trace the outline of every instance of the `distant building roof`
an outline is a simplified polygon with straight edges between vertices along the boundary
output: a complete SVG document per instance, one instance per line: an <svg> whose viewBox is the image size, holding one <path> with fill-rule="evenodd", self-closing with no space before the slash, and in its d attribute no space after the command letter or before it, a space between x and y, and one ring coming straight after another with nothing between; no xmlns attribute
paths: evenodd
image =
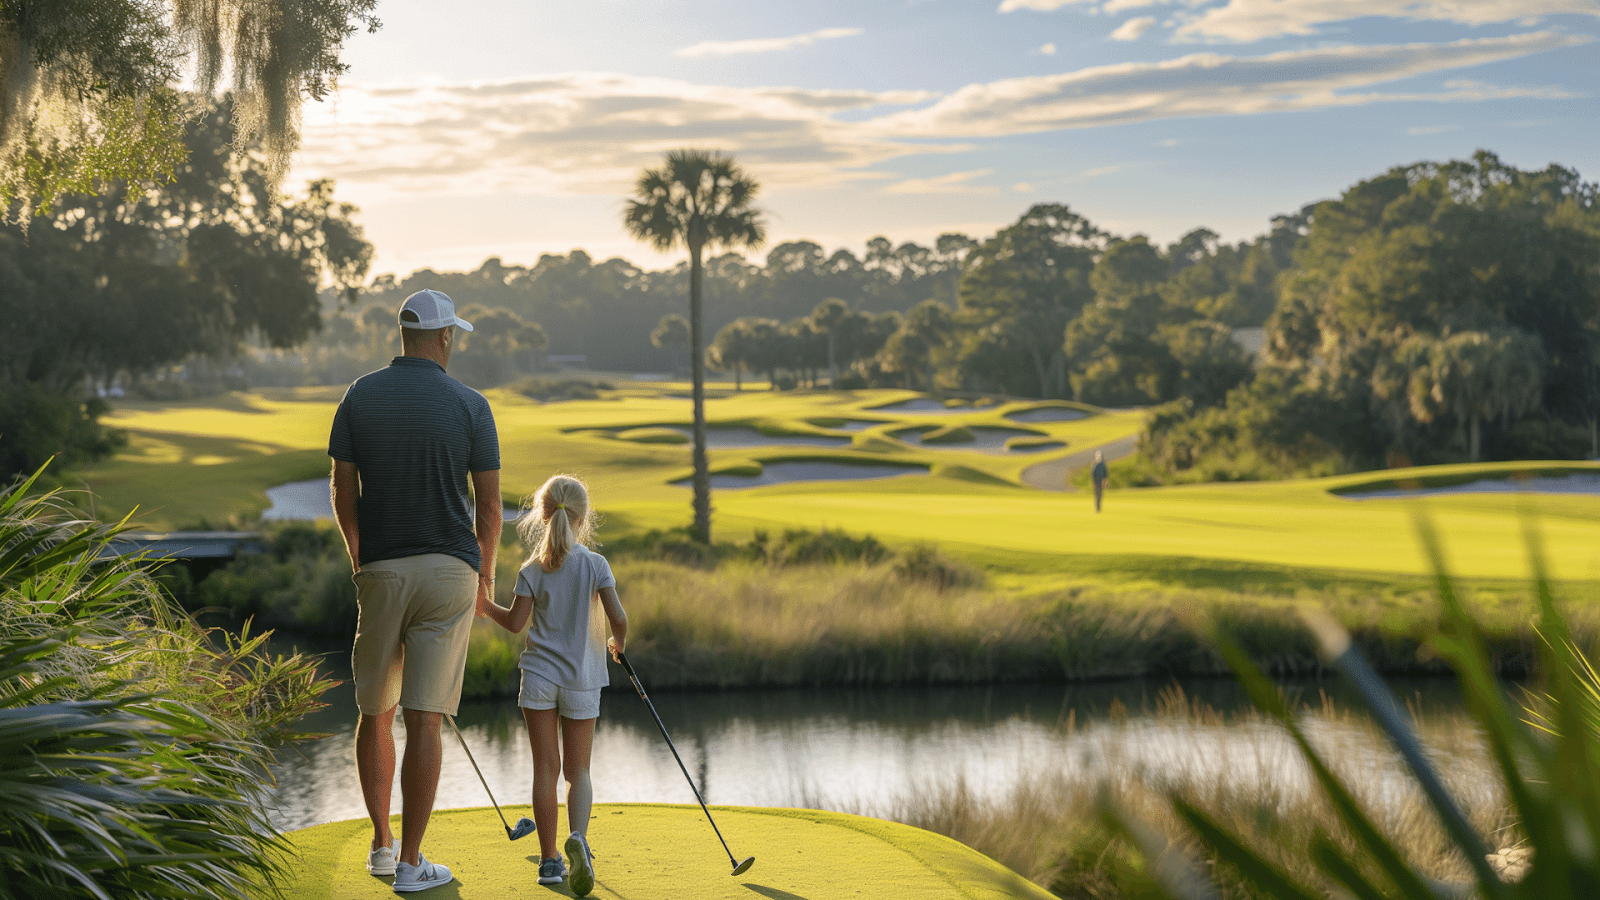
<svg viewBox="0 0 1600 900"><path fill-rule="evenodd" d="M1264 327L1244 327L1233 329L1232 340L1253 357L1259 358L1265 345L1266 336Z"/></svg>

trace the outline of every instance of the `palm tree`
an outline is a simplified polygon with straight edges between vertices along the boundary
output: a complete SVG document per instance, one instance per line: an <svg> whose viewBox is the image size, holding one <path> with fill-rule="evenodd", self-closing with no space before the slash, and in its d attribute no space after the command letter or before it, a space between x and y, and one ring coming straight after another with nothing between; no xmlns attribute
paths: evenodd
<svg viewBox="0 0 1600 900"><path fill-rule="evenodd" d="M759 188L730 158L719 153L685 149L668 152L661 168L646 168L636 181L634 198L628 201L623 221L630 234L663 252L683 244L690 255L690 358L693 387L693 533L697 540L710 543L710 484L706 445L702 303L702 253L707 245L757 248L765 241L765 223L751 203Z"/></svg>

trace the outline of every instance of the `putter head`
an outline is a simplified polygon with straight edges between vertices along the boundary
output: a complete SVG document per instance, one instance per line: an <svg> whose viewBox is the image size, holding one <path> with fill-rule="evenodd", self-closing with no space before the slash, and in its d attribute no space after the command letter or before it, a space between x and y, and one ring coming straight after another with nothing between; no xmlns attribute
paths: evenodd
<svg viewBox="0 0 1600 900"><path fill-rule="evenodd" d="M535 832L536 828L536 824L532 819L525 817L521 817L514 826L506 828L509 840L515 841Z"/></svg>
<svg viewBox="0 0 1600 900"><path fill-rule="evenodd" d="M748 871L752 866L754 862L754 857L752 856L738 863L731 873L731 876L738 876Z"/></svg>

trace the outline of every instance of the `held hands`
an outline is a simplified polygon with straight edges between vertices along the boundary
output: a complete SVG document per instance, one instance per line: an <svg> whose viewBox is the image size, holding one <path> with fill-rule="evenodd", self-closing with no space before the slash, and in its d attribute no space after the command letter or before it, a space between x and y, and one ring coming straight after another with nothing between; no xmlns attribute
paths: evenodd
<svg viewBox="0 0 1600 900"><path fill-rule="evenodd" d="M478 584L475 613L476 617L485 618L489 616L488 607L494 605L493 590L494 581L480 577Z"/></svg>

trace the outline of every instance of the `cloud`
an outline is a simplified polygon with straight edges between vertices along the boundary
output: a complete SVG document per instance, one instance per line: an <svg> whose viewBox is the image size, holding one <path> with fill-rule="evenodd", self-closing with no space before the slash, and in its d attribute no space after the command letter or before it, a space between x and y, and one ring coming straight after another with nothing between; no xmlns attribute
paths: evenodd
<svg viewBox="0 0 1600 900"><path fill-rule="evenodd" d="M957 172L925 179L909 179L885 187L882 192L901 194L959 193L993 193L995 188L969 183L975 179L985 177L992 174L993 170L989 168L976 170Z"/></svg>
<svg viewBox="0 0 1600 900"><path fill-rule="evenodd" d="M1127 63L1089 68L1073 72L968 85L926 107L889 114L871 122L884 136L957 136L973 138L1130 123L1180 117L1256 114L1397 101L1455 101L1515 97L1568 98L1568 92L1553 88L1499 88L1478 84L1446 85L1443 91L1384 94L1359 92L1377 85L1432 73L1505 60L1590 42L1591 37L1549 32L1436 44L1325 47L1252 57L1196 54L1158 63Z"/></svg>
<svg viewBox="0 0 1600 900"><path fill-rule="evenodd" d="M1134 41L1143 36L1146 32L1156 21L1154 17L1136 17L1125 22L1111 33L1111 39L1121 41Z"/></svg>
<svg viewBox="0 0 1600 900"><path fill-rule="evenodd" d="M683 57L723 56L786 51L797 47L810 45L819 41L857 36L863 33L861 28L828 28L804 34L787 37L730 41L709 41L676 50L675 55Z"/></svg>
<svg viewBox="0 0 1600 900"><path fill-rule="evenodd" d="M448 83L370 87L342 85L337 106L308 106L296 171L348 181L379 182L397 191L451 191L479 196L505 190L576 193L625 191L643 166L658 164L665 149L699 147L733 152L746 167L759 170L764 184L838 183L858 176L861 169L908 152L908 146L836 119L836 114L926 102L936 95L913 91L814 90L786 87L745 88L693 84L676 80L593 73L576 73L494 83ZM963 147L936 143L914 150L953 151Z"/></svg>
<svg viewBox="0 0 1600 900"><path fill-rule="evenodd" d="M1092 3L1096 0L1002 0L998 8L999 13L1008 13L1023 9L1045 12L1053 11L1068 5L1077 4Z"/></svg>
<svg viewBox="0 0 1600 900"><path fill-rule="evenodd" d="M1453 22L1471 25L1518 21L1535 23L1548 15L1565 14L1600 16L1600 0L1231 0L1224 6L1209 9L1185 23L1177 32L1178 39L1217 40L1244 43L1285 35L1312 35L1320 25L1366 17L1382 17Z"/></svg>
<svg viewBox="0 0 1600 900"><path fill-rule="evenodd" d="M1044 55L1054 55L1057 51L1056 45L1053 43L1046 43L1038 48L1035 52Z"/></svg>
<svg viewBox="0 0 1600 900"><path fill-rule="evenodd" d="M1117 173L1125 168L1125 165L1117 164L1088 170L1083 173L1084 177L1091 178L1096 178Z"/></svg>
<svg viewBox="0 0 1600 900"><path fill-rule="evenodd" d="M337 103L308 105L294 178L330 177L381 194L626 194L642 167L658 164L665 150L689 146L730 152L768 188L857 184L884 177L876 167L897 157L970 152L981 140L1041 132L1190 117L1261 114L1398 101L1457 102L1509 97L1562 98L1573 96L1561 88L1507 87L1457 79L1405 92L1382 92L1380 85L1589 42L1589 37L1548 31L1452 43L1320 48L1249 57L1202 53L1158 63L1124 63L1049 75L971 84L945 96L923 91L822 90L791 87L738 87L604 73L567 73L496 82L342 85ZM971 172L895 183L896 193L982 189Z"/></svg>
<svg viewBox="0 0 1600 900"><path fill-rule="evenodd" d="M1423 136L1460 130L1461 126L1457 124L1451 125L1425 126L1412 126L1407 129L1408 136Z"/></svg>
<svg viewBox="0 0 1600 900"><path fill-rule="evenodd" d="M1132 9L1137 9L1168 2L1168 0L1108 0L1099 10L1105 14L1113 14Z"/></svg>

